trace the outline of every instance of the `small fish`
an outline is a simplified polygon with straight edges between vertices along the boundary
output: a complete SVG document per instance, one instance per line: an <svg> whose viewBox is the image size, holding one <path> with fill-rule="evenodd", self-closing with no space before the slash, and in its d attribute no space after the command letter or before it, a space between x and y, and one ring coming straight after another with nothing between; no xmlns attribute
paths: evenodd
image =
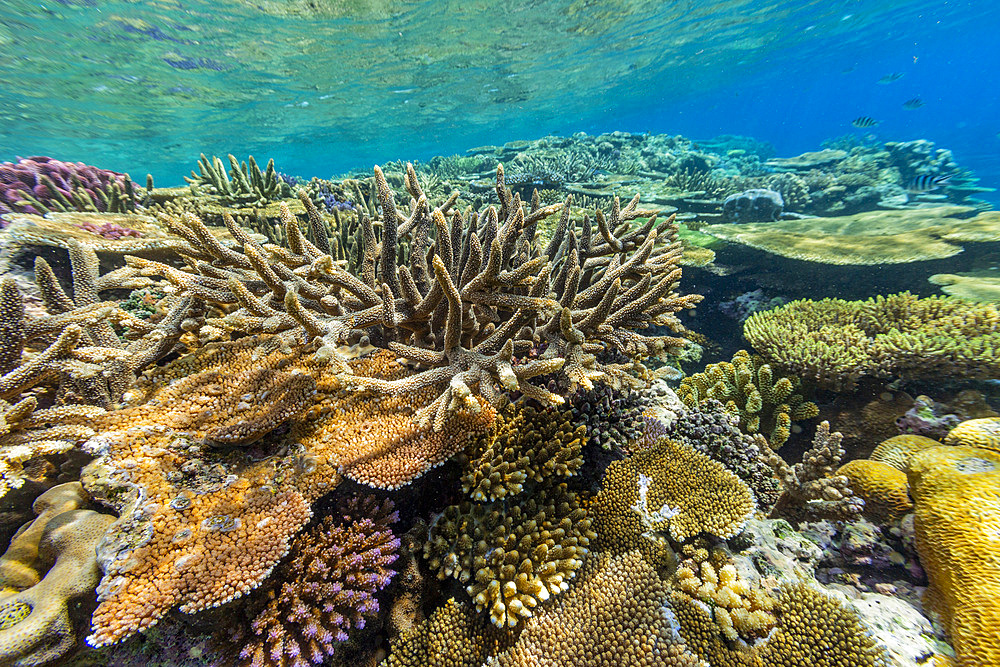
<svg viewBox="0 0 1000 667"><path fill-rule="evenodd" d="M914 97L904 102L903 105L904 108L910 110L917 109L925 105L922 99L918 97Z"/></svg>
<svg viewBox="0 0 1000 667"><path fill-rule="evenodd" d="M852 125L859 128L870 128L877 125L881 122L868 116L861 116L851 121Z"/></svg>
<svg viewBox="0 0 1000 667"><path fill-rule="evenodd" d="M907 190L914 193L928 192L936 189L948 183L952 177L951 175L937 175L923 174L915 177L910 183Z"/></svg>
<svg viewBox="0 0 1000 667"><path fill-rule="evenodd" d="M884 76L879 79L877 83L883 85L887 85L896 81L900 79L904 76L904 73L898 72L894 72Z"/></svg>

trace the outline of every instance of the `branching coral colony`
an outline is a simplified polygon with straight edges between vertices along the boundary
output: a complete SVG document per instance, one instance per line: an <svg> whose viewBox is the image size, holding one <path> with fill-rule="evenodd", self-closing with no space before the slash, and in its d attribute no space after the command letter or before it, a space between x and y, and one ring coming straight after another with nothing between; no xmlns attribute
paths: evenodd
<svg viewBox="0 0 1000 667"><path fill-rule="evenodd" d="M571 200L550 206L526 205L505 186L502 166L497 171L498 208L457 211L457 193L432 209L410 165L405 180L411 203L401 211L380 168L374 170L380 217L373 206L361 207L353 274L332 258L327 223L304 192L310 242L289 210L283 210L288 246L261 243L227 215L225 221L234 241L221 241L193 214L159 217L183 242L177 250L183 265L126 256L126 266L100 277L94 249L78 244L71 248L75 285L70 299L46 263L39 259L35 277L49 315L28 319L15 282L6 280L0 293L0 397L9 404L2 454L14 476L30 464L32 448L57 441L61 452L89 438L86 449L99 457L82 475L87 490L121 514L97 550L104 575L89 642L96 646L111 644L153 625L174 606L189 613L222 604L257 587L289 550L292 537L309 521L311 504L346 477L383 489L397 489L464 448L473 435L487 432L504 402L521 397L558 405L574 387L644 385L648 378L638 359L679 349L684 339L638 333L653 324L681 333L677 312L694 306L702 297L679 294L681 247L672 218L658 223L654 212L638 209L638 198L576 222L570 215ZM153 287L166 295L158 323L140 320L97 296L104 290ZM536 240L539 220L560 214L548 243ZM21 395L38 385L39 400L68 404L35 412L36 397ZM355 359L345 357L343 345L353 345ZM545 387L530 381L546 375ZM20 483L4 479L0 489Z"/></svg>
<svg viewBox="0 0 1000 667"><path fill-rule="evenodd" d="M183 293L226 311L207 324L241 334L295 332L298 341L318 341L317 358L332 359L338 346L364 340L406 359L422 370L400 380L354 377L353 386L378 394L402 395L430 387L441 387L441 394L417 414L422 424L440 430L451 413L480 410L477 395L496 408L514 391L545 404L562 404L563 398L527 380L561 370L572 386L590 387L599 378L613 385L636 383L631 364L601 363L600 352L620 352L634 359L676 350L683 339L637 333L649 325L664 325L677 333L682 327L674 314L701 301L701 295L678 295L681 248L672 218L657 224L655 212L638 209L638 195L622 209L616 200L609 217L596 210L597 231L585 215L579 233L570 216L570 198L562 205L526 207L505 185L502 165L497 171L496 190L502 205L477 212L455 210L457 194L432 209L410 164L405 181L411 200L408 213L398 211L392 191L379 167L374 169L382 220L372 221L361 211L363 238L360 276L349 273L332 260L325 222L308 197L301 196L315 243L308 242L293 215L284 213L289 248L261 244L227 217L225 222L243 252L224 247L193 214L162 220L191 244L181 253L190 259L185 271L138 257L126 259L135 276L162 276ZM543 246L535 241L538 221L562 211L551 240ZM381 243L375 243L375 224L381 226ZM629 224L638 218L648 218L643 225Z"/></svg>

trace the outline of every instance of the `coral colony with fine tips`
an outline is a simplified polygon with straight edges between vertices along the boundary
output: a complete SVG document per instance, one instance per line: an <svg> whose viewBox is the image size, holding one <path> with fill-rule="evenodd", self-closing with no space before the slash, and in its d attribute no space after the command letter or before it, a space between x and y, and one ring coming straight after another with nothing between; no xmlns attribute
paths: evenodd
<svg viewBox="0 0 1000 667"><path fill-rule="evenodd" d="M883 0L843 3L514 0L497 7L450 0L185 0L63 0L49 4L12 0L0 23L0 511L0 667L1000 667L1000 127L998 7Z"/></svg>

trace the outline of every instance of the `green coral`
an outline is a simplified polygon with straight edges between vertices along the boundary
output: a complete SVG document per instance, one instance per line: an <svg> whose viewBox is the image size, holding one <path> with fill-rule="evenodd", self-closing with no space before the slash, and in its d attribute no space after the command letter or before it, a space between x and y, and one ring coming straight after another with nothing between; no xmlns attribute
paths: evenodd
<svg viewBox="0 0 1000 667"><path fill-rule="evenodd" d="M230 167L227 175L226 167L221 158L214 156L210 159L202 153L198 162L199 173L192 172L191 177L184 177L191 186L192 194L199 196L206 192L217 196L223 203L242 206L253 205L261 205L291 196L291 189L289 185L278 179L273 159L269 160L263 172L252 155L242 164L233 154L227 155Z"/></svg>
<svg viewBox="0 0 1000 667"><path fill-rule="evenodd" d="M951 297L921 297L906 292L860 301L833 299L795 301L776 309L754 314L744 323L744 336L767 361L780 369L816 383L822 387L836 390L853 387L861 377L901 378L907 380L939 378L988 379L1000 374L1000 305L984 303L974 303Z"/></svg>
<svg viewBox="0 0 1000 667"><path fill-rule="evenodd" d="M677 393L688 408L695 409L702 400L714 399L723 403L728 411L738 416L740 429L748 433L767 433L772 446L779 447L789 438L791 421L809 419L819 415L815 403L807 402L796 391L800 383L797 378L776 377L770 365L757 355L752 356L744 350L739 350L730 361L707 365L704 372L684 378Z"/></svg>

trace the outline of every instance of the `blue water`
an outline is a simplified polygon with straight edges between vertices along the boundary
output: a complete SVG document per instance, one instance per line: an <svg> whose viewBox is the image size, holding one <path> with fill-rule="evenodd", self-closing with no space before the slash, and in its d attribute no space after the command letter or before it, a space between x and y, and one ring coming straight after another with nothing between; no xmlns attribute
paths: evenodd
<svg viewBox="0 0 1000 667"><path fill-rule="evenodd" d="M883 141L925 138L953 150L960 165L976 170L984 185L1000 185L1000 102L997 97L1000 9L995 3L878 1L798 2L610 2L556 1L507 3L505 12L486 2L201 1L139 2L14 0L0 16L0 80L0 158L41 153L140 175L152 171L159 184L179 183L201 152L274 157L283 172L325 176L378 162L461 153L472 146L576 132L646 131L706 138L719 134L745 134L773 143L782 156L819 148L821 141L847 133L873 134ZM862 114L882 121L874 130L856 130L849 121ZM926 105L907 111L901 103L918 95ZM876 82L893 72L905 75L887 86Z"/></svg>

